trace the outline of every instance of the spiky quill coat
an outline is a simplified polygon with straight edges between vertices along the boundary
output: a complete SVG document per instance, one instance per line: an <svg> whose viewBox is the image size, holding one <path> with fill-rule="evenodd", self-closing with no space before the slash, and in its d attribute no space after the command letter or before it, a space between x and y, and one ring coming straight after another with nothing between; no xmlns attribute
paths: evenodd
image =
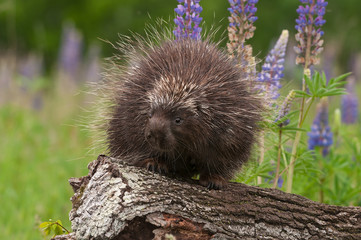
<svg viewBox="0 0 361 240"><path fill-rule="evenodd" d="M141 165L160 171L173 172L185 176L200 174L200 183L213 189L222 187L249 158L252 146L259 128L257 124L261 119L261 113L262 105L260 99L252 91L249 79L237 64L215 44L204 41L197 41L189 39L183 40L164 40L158 44L150 45L142 44L138 46L127 44L122 47L128 60L121 62L119 57L111 62L111 66L105 75L103 84L108 85L106 90L109 103L107 109L108 120L105 125L107 147L111 156L124 159L134 165Z"/></svg>

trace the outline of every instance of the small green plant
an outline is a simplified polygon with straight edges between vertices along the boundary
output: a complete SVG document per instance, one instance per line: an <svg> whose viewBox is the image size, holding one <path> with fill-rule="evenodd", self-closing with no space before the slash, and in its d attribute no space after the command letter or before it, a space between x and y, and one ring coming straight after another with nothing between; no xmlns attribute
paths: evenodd
<svg viewBox="0 0 361 240"><path fill-rule="evenodd" d="M302 98L302 102L300 114L298 122L297 128L302 129L303 125L311 107L314 102L317 98L321 99L325 97L341 95L346 94L345 89L341 87L346 84L345 79L351 73L347 73L335 78L330 79L328 83L325 73L320 74L316 71L310 78L310 72L306 68L304 76L304 86L305 86L303 90L295 90L296 96ZM300 142L301 134L302 131L297 131L293 145L291 158L289 164L290 167L288 173L287 183L287 187L286 191L291 193L292 187L293 178L294 170L294 165L297 158L297 148Z"/></svg>
<svg viewBox="0 0 361 240"><path fill-rule="evenodd" d="M49 221L41 223L39 226L45 237L51 236L52 238L58 235L67 234L71 233L65 228L60 220L54 221L50 219Z"/></svg>

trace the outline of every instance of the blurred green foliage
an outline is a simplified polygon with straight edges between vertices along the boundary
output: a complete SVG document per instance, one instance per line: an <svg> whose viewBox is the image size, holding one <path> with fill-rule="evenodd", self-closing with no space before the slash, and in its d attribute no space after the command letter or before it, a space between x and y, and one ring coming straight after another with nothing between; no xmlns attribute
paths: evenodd
<svg viewBox="0 0 361 240"><path fill-rule="evenodd" d="M0 213L0 239L41 239L41 234L38 226L41 222L51 219L62 219L66 228L70 229L68 214L71 207L70 197L72 196L72 190L67 181L70 177L87 175L87 165L92 159L86 152L90 149L91 141L86 131L81 131L74 117L78 111L73 110L65 115L57 111L64 101L57 102L49 96L47 105L54 110L48 110L41 114L18 107L12 106L0 106L0 131L3 137L0 142L0 167L1 171L0 178L0 204L2 209ZM74 97L71 102L76 105Z"/></svg>
<svg viewBox="0 0 361 240"><path fill-rule="evenodd" d="M95 43L103 47L103 55L108 56L112 55L113 50L109 45L101 42L99 38L115 42L118 37L118 33L130 35L130 31L142 33L146 23L152 23L157 18L162 18L170 22L170 26L174 26L173 19L175 15L173 9L177 6L177 1L150 0L146 1L142 0L78 0L74 1L68 0L57 1L37 0L29 1L3 0L0 4L0 28L2 32L0 36L0 49L17 48L19 54L30 51L36 51L44 53L48 69L57 60L62 28L65 23L72 22L84 36L85 50L90 43ZM325 42L332 40L338 42L339 52L343 56L337 60L339 64L346 68L350 54L361 50L361 32L359 26L361 26L361 17L359 13L361 6L361 0L348 0L344 1L330 0L325 17L327 22L323 28L325 33ZM299 0L259 0L258 7L255 37L249 42L254 46L254 51L261 59L267 54L267 50L271 45L271 41L277 38L283 29L289 29L291 37L296 31L294 27L297 15L296 10L299 4ZM229 5L227 0L219 1L202 0L201 4L203 8L201 15L204 19L204 29L209 29L213 26L221 27L218 36L226 37L226 34L221 34L227 27L229 14L227 10ZM342 72L349 71L345 68Z"/></svg>

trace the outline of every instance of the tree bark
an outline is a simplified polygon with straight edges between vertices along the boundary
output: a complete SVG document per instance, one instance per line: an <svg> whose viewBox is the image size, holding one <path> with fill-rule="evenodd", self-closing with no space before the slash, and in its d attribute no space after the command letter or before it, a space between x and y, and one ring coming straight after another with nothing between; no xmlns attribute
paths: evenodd
<svg viewBox="0 0 361 240"><path fill-rule="evenodd" d="M73 207L70 213L73 233L56 237L57 240L76 239L172 239L268 239L361 239L361 208L334 206L317 203L297 195L285 193L276 189L269 189L253 187L238 183L230 183L224 190L209 190L197 184L197 181L176 179L150 172L144 169L130 166L120 160L100 155L98 159L90 163L88 176L69 179L75 193L72 199Z"/></svg>

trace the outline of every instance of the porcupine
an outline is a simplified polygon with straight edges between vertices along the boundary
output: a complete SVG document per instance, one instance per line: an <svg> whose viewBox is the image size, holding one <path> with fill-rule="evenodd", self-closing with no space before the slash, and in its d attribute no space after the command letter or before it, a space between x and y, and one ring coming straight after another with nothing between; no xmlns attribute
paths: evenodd
<svg viewBox="0 0 361 240"><path fill-rule="evenodd" d="M261 119L261 101L253 92L249 81L235 61L231 58L215 44L208 41L185 39L175 40L165 39L161 43L152 45L142 44L138 47L131 44L124 44L126 61L119 64L119 56L105 75L105 84L110 83L107 89L112 92L111 97L111 106L108 110L109 119L106 125L106 139L109 156L124 159L133 165L145 167L150 170L162 173L171 172L184 177L189 177L199 174L199 183L211 189L220 189L226 184L249 158L259 128L257 124Z"/></svg>

